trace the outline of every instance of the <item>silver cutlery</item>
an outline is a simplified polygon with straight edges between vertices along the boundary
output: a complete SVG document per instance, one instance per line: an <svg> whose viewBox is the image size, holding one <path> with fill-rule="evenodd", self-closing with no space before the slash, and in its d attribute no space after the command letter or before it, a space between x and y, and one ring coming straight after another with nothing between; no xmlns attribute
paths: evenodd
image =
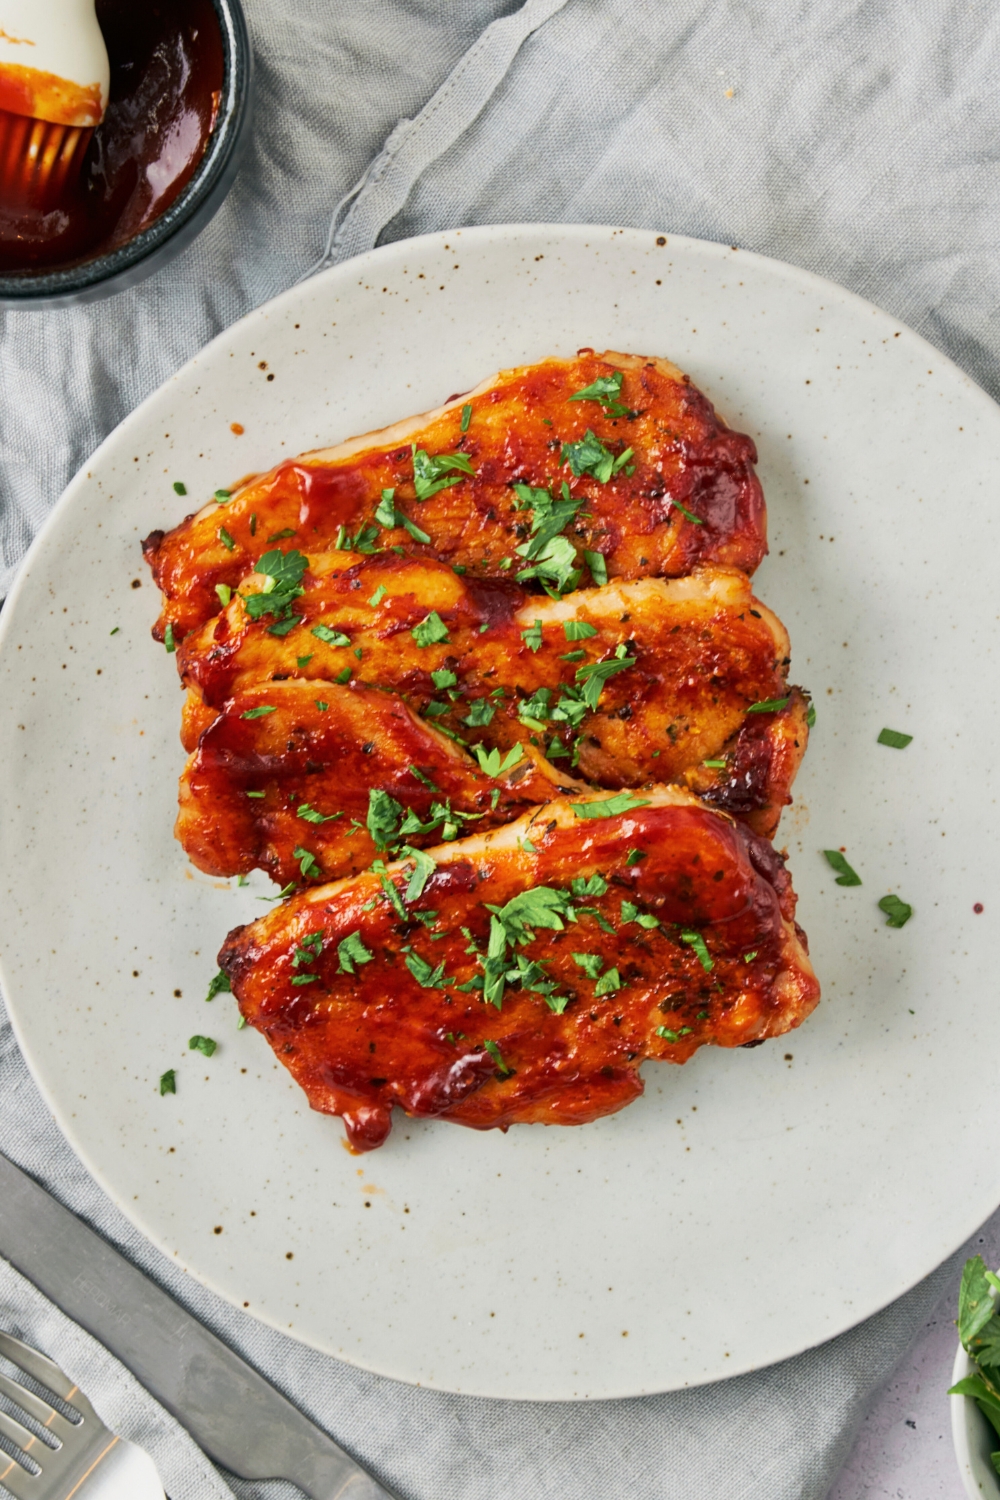
<svg viewBox="0 0 1000 1500"><path fill-rule="evenodd" d="M165 1500L154 1462L145 1451L110 1431L97 1415L86 1396L50 1359L7 1333L0 1331L0 1354L24 1375L36 1382L73 1412L72 1418L18 1380L0 1372L0 1393L19 1409L20 1414L43 1429L44 1438L0 1408L0 1432L18 1451L16 1458L0 1451L0 1483L18 1500L86 1500L91 1496L117 1494L124 1500Z"/></svg>
<svg viewBox="0 0 1000 1500"><path fill-rule="evenodd" d="M219 1465L244 1479L288 1479L313 1500L400 1500L365 1471L322 1430L175 1301L4 1156L0 1154L0 1253L68 1316L98 1339L189 1432L197 1444Z"/></svg>

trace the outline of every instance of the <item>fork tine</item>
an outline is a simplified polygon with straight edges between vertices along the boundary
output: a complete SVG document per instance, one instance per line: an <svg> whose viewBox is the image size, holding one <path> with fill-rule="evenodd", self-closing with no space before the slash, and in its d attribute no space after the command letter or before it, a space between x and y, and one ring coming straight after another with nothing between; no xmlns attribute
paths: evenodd
<svg viewBox="0 0 1000 1500"><path fill-rule="evenodd" d="M76 1426L40 1397L0 1372L0 1394L5 1395L31 1417L55 1436L61 1440L72 1437L76 1431Z"/></svg>
<svg viewBox="0 0 1000 1500"><path fill-rule="evenodd" d="M0 1409L0 1434L14 1443L23 1451L39 1462L39 1453L43 1456L51 1451L42 1439Z"/></svg>
<svg viewBox="0 0 1000 1500"><path fill-rule="evenodd" d="M0 1353L25 1374L29 1375L56 1395L69 1402L79 1390L53 1361L6 1332L0 1330Z"/></svg>
<svg viewBox="0 0 1000 1500"><path fill-rule="evenodd" d="M18 1500L39 1500L38 1478L32 1475L5 1454L0 1454L0 1483Z"/></svg>

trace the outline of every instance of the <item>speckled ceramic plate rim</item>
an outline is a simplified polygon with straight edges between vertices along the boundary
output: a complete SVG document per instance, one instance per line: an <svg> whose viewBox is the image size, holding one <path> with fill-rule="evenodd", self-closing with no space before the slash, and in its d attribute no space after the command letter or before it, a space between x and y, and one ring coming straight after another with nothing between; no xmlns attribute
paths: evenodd
<svg viewBox="0 0 1000 1500"><path fill-rule="evenodd" d="M584 1390L573 1389L574 1377L539 1382L529 1371L528 1356L522 1369L501 1372L480 1356L478 1378L458 1378L446 1368L426 1370L403 1367L331 1343L302 1323L291 1331L302 1340L368 1368L421 1384L493 1395L559 1399L620 1396L674 1388L735 1374L794 1354L848 1328L903 1293L967 1237L995 1205L1000 1189L996 1176L990 1171L971 1180L963 1214L953 1213L936 1237L928 1236L925 1250L893 1279L884 1276L855 1299L829 1298L815 1285L816 1305L825 1303L826 1314L810 1317L804 1305L782 1319L784 1334L762 1340L759 1356L745 1349L729 1364L718 1356L687 1378L672 1360L645 1361L633 1379L616 1367L607 1380L591 1380ZM491 243L514 249L537 245L579 247L593 239L606 253L615 238L634 255L647 252L652 236L648 233L576 226L529 225L456 231L389 246L327 272L318 281L330 289L371 273L407 259L440 257L440 245L461 235L465 247ZM859 298L804 271L740 251L740 266L747 275L839 306L888 337L903 337L912 352L931 359L941 381L987 429L1000 448L1000 413L986 395L925 341ZM123 1192L113 1164L82 1146L72 1122L70 1102L51 1081L44 1051L33 1042L30 997L12 978L4 951L2 976L16 1035L35 1078L67 1138L118 1207L167 1254L175 1256L170 1235L157 1228L155 1210L136 1210ZM133 446L132 437L157 410L163 394L198 367L220 357L238 334L292 309L317 291L316 282L293 288L221 335L162 389L147 399L99 448L84 470L93 475L116 454ZM76 502L85 481L83 472L70 485L32 545L0 620L0 652L5 652L19 622L18 605L36 569L44 571L49 543ZM677 260L715 272L732 252L725 247L668 236L669 251ZM233 1302L240 1300L231 1280L188 1256L187 1267L194 1276ZM695 378L728 411L725 395L700 371ZM254 1308L255 1314L279 1329L287 1327L279 1314ZM690 368L691 360L677 346L662 351ZM771 571L761 595L773 603L775 573ZM331 440L347 433L331 431ZM746 1061L738 1056L724 1063Z"/></svg>

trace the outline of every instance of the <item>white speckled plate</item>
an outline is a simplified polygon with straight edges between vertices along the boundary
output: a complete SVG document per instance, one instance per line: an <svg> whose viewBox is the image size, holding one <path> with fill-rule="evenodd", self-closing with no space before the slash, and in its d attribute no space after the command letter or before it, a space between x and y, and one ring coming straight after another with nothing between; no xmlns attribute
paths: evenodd
<svg viewBox="0 0 1000 1500"><path fill-rule="evenodd" d="M1000 842L996 795L1000 411L958 369L887 315L812 275L723 246L618 229L536 226L471 229L388 246L295 288L221 336L119 427L70 486L33 548L0 622L0 754L6 775L0 825L3 980L24 1054L70 1142L122 1209L161 1248L237 1305L331 1354L411 1382L512 1398L609 1397L674 1388L765 1365L838 1333L905 1291L962 1241L1000 1200L1000 1168L981 1142L1000 1130L1000 1091L980 1090L969 1110L970 1059L995 1038ZM431 406L500 367L585 345L664 354L683 365L732 422L757 438L773 544L756 586L791 628L794 678L815 692L819 722L783 828L825 1001L801 1032L751 1051L704 1051L683 1069L646 1066L647 1095L621 1114L580 1129L520 1127L503 1136L399 1119L388 1145L362 1161L343 1150L340 1123L314 1115L259 1036L237 1031L231 998L202 999L227 928L260 912L261 877L247 890L194 873L172 838L181 699L171 661L148 636L157 603L139 555L140 537L181 517L174 480L200 498L251 470ZM843 845L865 884L840 889L818 850ZM904 930L887 928L875 902L895 890L916 910ZM904 752L875 744L884 724L915 736ZM186 1049L194 1031L220 1040L210 1061ZM175 1066L177 1096L159 1097L157 1079Z"/></svg>

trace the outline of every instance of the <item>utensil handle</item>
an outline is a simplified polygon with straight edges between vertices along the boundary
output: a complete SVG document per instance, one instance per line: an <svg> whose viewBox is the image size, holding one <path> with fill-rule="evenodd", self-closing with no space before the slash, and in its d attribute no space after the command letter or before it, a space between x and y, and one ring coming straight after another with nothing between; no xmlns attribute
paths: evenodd
<svg viewBox="0 0 1000 1500"><path fill-rule="evenodd" d="M314 1500L398 1500L259 1374L167 1294L0 1153L0 1254L71 1318L107 1347L187 1430L210 1458L239 1477L250 1479L288 1479Z"/></svg>

